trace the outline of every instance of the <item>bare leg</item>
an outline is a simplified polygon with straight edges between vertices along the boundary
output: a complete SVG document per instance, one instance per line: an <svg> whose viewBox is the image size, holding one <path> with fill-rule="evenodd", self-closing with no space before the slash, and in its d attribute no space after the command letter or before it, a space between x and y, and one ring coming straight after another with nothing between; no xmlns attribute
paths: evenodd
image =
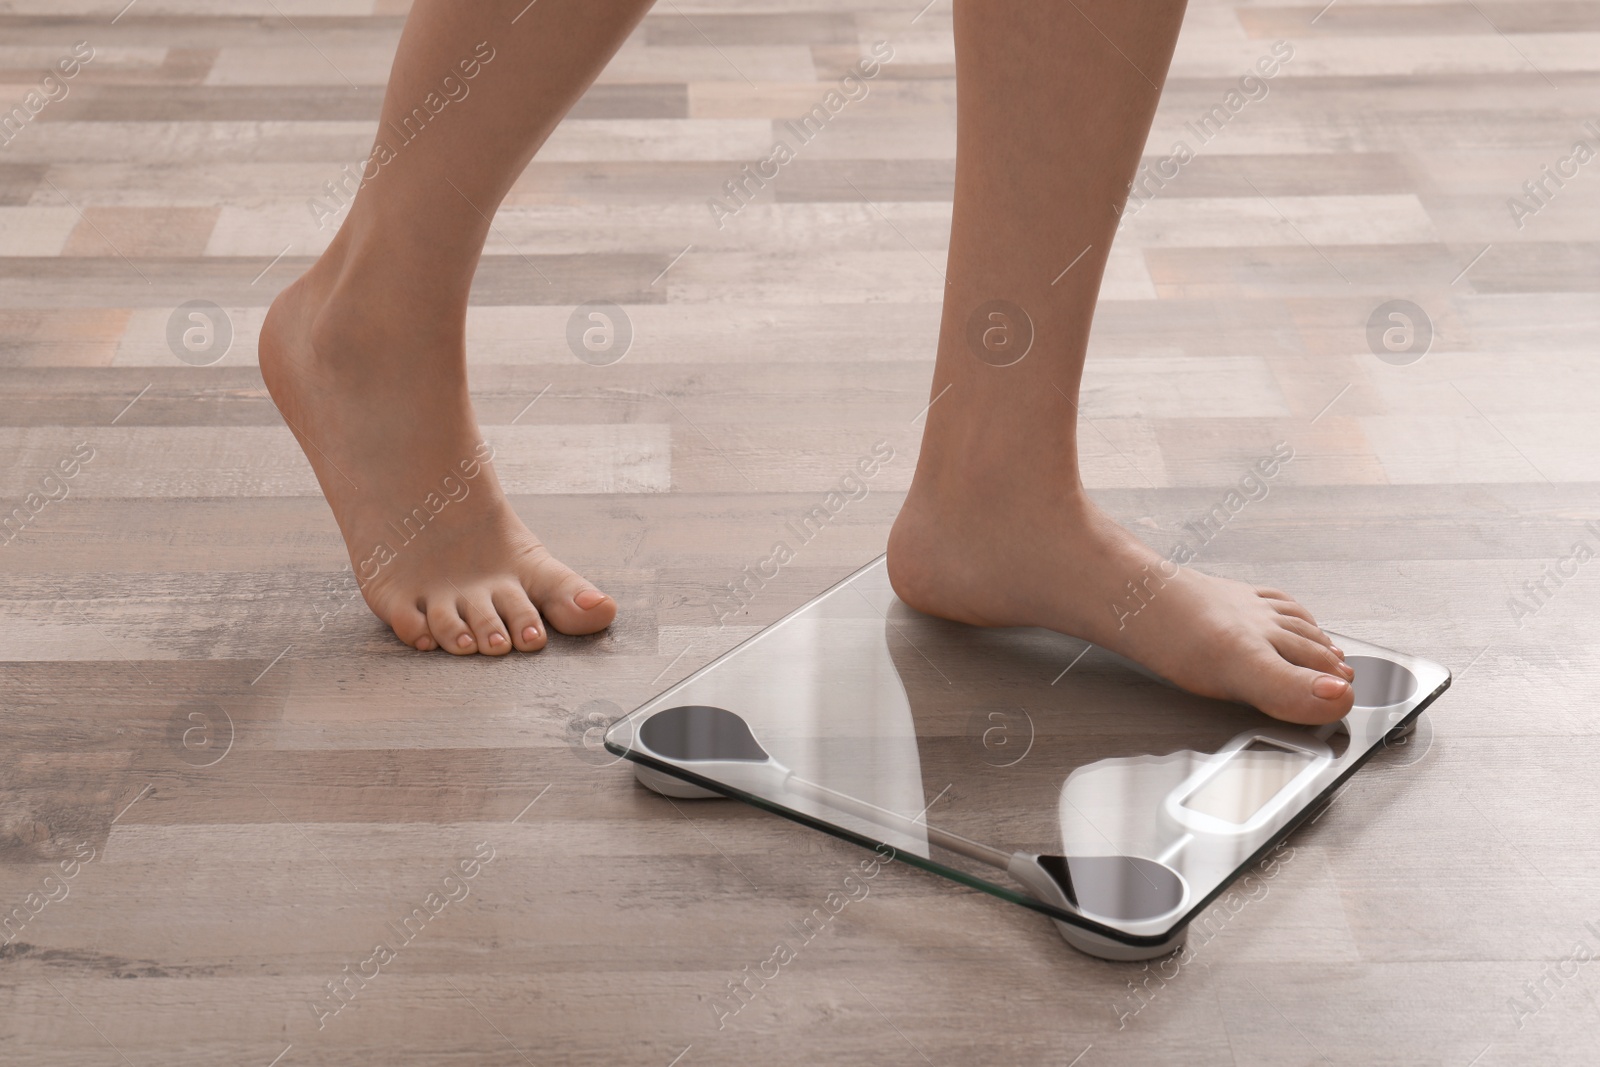
<svg viewBox="0 0 1600 1067"><path fill-rule="evenodd" d="M1276 717L1301 722L1332 721L1350 710L1352 673L1307 611L1286 595L1173 568L1091 503L1079 479L1076 440L1078 390L1094 306L1117 218L1148 133L1182 18L1184 0L955 0L958 89L957 183L942 329L921 460L889 544L890 576L901 599L926 612L976 624L1042 626L1077 635L1134 659L1193 692L1249 703ZM978 357L969 343L969 318L997 298L1022 308L1037 335L1027 356L1007 367ZM1141 590L1145 605L1132 615L1126 609L1130 580ZM1063 277L1060 272L1087 246L1089 250Z"/></svg>
<svg viewBox="0 0 1600 1067"><path fill-rule="evenodd" d="M547 643L541 616L562 633L593 633L611 624L616 604L548 553L511 510L484 453L467 389L464 336L469 287L495 210L535 152L650 7L651 0L590 4L550 0L526 8L525 0L416 0L399 47L383 107L378 150L346 220L321 260L277 298L263 327L260 350L262 377L305 451L337 519L368 606L408 645L460 654L532 651Z"/></svg>

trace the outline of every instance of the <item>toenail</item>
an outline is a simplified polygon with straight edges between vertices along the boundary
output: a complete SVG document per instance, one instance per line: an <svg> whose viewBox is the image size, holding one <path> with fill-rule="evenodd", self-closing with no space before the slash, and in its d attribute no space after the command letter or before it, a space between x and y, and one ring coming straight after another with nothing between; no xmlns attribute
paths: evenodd
<svg viewBox="0 0 1600 1067"><path fill-rule="evenodd" d="M1345 654L1342 649L1335 645L1330 645L1330 650L1341 659L1345 659Z"/></svg>
<svg viewBox="0 0 1600 1067"><path fill-rule="evenodd" d="M491 647L496 647L504 643L504 638L500 633L496 632L491 634L488 640Z"/></svg>
<svg viewBox="0 0 1600 1067"><path fill-rule="evenodd" d="M1313 682L1312 691L1317 697L1325 699L1334 699L1344 694L1350 686L1345 680L1328 675L1319 675Z"/></svg>
<svg viewBox="0 0 1600 1067"><path fill-rule="evenodd" d="M458 639L458 647L464 649L468 647L473 643L473 639L470 634L463 633Z"/></svg>
<svg viewBox="0 0 1600 1067"><path fill-rule="evenodd" d="M586 589L575 595L574 601L580 609L587 610L592 609L606 599L604 594L594 589Z"/></svg>
<svg viewBox="0 0 1600 1067"><path fill-rule="evenodd" d="M1348 680L1353 680L1355 673L1354 668L1347 663L1341 661L1337 666L1340 672Z"/></svg>
<svg viewBox="0 0 1600 1067"><path fill-rule="evenodd" d="M539 632L534 626L528 626L523 632L523 640L526 642L532 642L538 639Z"/></svg>
<svg viewBox="0 0 1600 1067"><path fill-rule="evenodd" d="M415 646L418 650L425 651L431 651L435 647L433 642L430 637L425 636L418 639Z"/></svg>

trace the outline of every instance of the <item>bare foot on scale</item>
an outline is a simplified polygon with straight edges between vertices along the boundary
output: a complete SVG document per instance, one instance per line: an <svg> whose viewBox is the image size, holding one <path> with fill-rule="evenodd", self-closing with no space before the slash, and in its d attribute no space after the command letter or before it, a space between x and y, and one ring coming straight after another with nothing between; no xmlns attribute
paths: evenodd
<svg viewBox="0 0 1600 1067"><path fill-rule="evenodd" d="M1342 718L1351 709L1353 671L1304 607L1282 592L1218 578L1169 563L1104 514L1079 488L1063 493L1050 504L1042 494L1029 494L1025 506L1007 506L992 477L963 483L957 479L929 479L913 489L891 532L888 560L890 578L900 599L921 611L977 626L1041 626L1080 637L1142 664L1178 686L1201 695L1249 704L1278 719L1317 725ZM1141 588L1144 604L1134 614L1127 609L1129 580Z"/></svg>

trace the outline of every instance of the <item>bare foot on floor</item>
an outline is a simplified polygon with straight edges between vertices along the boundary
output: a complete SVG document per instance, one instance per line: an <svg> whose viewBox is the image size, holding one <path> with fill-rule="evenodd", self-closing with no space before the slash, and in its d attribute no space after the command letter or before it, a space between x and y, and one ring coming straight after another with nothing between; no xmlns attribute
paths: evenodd
<svg viewBox="0 0 1600 1067"><path fill-rule="evenodd" d="M1316 725L1342 718L1352 708L1351 670L1307 610L1283 593L1210 576L1168 563L1101 512L1079 488L1049 503L1037 485L1023 506L1010 505L990 482L975 481L961 489L932 478L913 487L888 539L888 573L898 597L919 611L975 625L1044 627L1080 637L1138 662L1177 685L1201 695L1246 703L1278 719ZM1129 599L1129 582L1140 588L1141 599Z"/></svg>
<svg viewBox="0 0 1600 1067"><path fill-rule="evenodd" d="M468 397L462 316L436 313L382 290L357 295L347 279L340 279L337 253L332 252L274 300L260 338L260 366L269 391L309 459L339 525L366 603L406 644L423 651L439 648L458 655L535 651L548 642L544 621L565 634L588 634L604 629L615 617L616 603L554 557L514 514L498 483Z"/></svg>

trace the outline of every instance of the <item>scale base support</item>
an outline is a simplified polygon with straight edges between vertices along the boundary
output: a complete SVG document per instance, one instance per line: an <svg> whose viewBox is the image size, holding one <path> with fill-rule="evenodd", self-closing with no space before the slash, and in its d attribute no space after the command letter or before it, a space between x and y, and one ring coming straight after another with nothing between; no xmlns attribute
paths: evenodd
<svg viewBox="0 0 1600 1067"><path fill-rule="evenodd" d="M725 798L723 794L694 785L686 781L651 768L639 762L634 762L634 772L636 780L645 787L661 795L677 799L718 799Z"/></svg>

